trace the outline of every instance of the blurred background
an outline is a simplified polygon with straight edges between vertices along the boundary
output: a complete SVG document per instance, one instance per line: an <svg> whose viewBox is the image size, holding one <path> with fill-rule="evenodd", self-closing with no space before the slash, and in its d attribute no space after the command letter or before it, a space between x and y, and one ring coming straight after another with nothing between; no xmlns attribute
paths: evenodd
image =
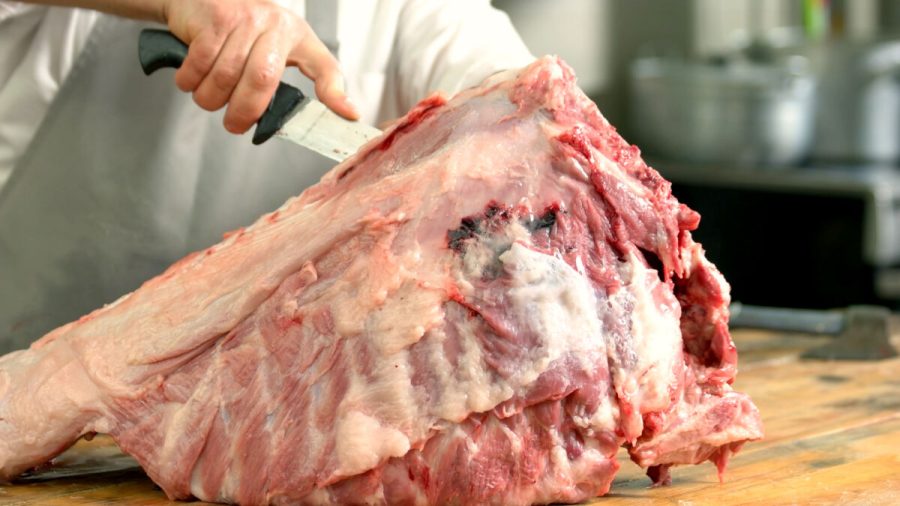
<svg viewBox="0 0 900 506"><path fill-rule="evenodd" d="M704 216L696 236L732 285L733 299L744 303L787 307L828 308L859 304L878 304L900 309L900 0L493 0L496 6L507 11L534 54L558 54L575 68L581 86L628 141L638 144L648 162L672 182L675 195Z"/></svg>

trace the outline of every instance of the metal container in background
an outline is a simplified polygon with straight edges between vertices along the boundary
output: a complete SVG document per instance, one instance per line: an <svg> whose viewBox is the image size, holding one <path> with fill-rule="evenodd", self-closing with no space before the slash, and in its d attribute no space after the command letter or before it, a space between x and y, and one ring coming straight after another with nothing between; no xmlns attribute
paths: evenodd
<svg viewBox="0 0 900 506"><path fill-rule="evenodd" d="M861 42L857 41L835 41L816 48L819 54L814 54L818 69L820 86L812 157L817 162L865 163L892 163L900 160L900 41Z"/></svg>
<svg viewBox="0 0 900 506"><path fill-rule="evenodd" d="M636 60L631 70L631 129L636 137L635 142L649 155L682 162L747 167L787 167L797 164L808 156L812 141L816 85L814 78L807 70L803 60L789 60L782 64L762 64L744 60L715 63L678 61L655 58Z"/></svg>

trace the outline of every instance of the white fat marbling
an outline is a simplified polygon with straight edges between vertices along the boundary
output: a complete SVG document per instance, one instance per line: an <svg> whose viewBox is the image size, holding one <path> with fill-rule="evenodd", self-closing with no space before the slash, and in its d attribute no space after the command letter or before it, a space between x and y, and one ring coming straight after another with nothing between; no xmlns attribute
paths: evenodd
<svg viewBox="0 0 900 506"><path fill-rule="evenodd" d="M457 401L441 407L442 417L446 416L448 420L459 422L467 416L469 412L485 412L491 410L498 404L510 398L515 394L514 386L507 381L498 381L492 373L489 367L484 364L481 344L474 330L476 320L471 320L465 324L459 326L461 352L458 361L456 372L458 378L457 391L452 389L452 382L446 391L447 397ZM463 408L451 413L448 408L455 405Z"/></svg>
<svg viewBox="0 0 900 506"><path fill-rule="evenodd" d="M410 448L410 441L403 433L393 428L381 425L378 420L358 411L352 411L339 419L335 438L337 455L340 463L340 467L336 474L346 476L352 476L366 471L375 467L384 459L391 457L400 457L406 454Z"/></svg>
<svg viewBox="0 0 900 506"><path fill-rule="evenodd" d="M429 329L439 325L444 319L443 302L445 295L442 290L421 288L415 279L404 283L383 305L368 315L366 323L366 332L382 355L386 357L407 348L421 339ZM417 315L410 319L409 315Z"/></svg>
<svg viewBox="0 0 900 506"><path fill-rule="evenodd" d="M437 416L456 423L472 412L484 412L511 398L532 383L556 360L570 353L580 358L585 369L591 368L590 357L605 353L605 342L602 336L602 326L598 316L596 297L591 283L561 259L535 251L516 241L497 258L507 275L509 287L505 310L512 321L518 322L521 330L537 336L539 342L529 350L529 357L508 377L498 379L484 363L481 343L475 333L476 320L458 325L460 351L457 366L451 371L437 346L433 350L435 372L448 387L443 390ZM459 282L461 289L470 290L472 285L466 282L466 277L479 278L485 265L493 261L494 245L477 244L467 250ZM528 232L516 223L502 236L508 240ZM457 381L443 381L454 376Z"/></svg>
<svg viewBox="0 0 900 506"><path fill-rule="evenodd" d="M506 248L511 244L519 242L526 243L530 241L530 232L525 226L517 222L511 222L499 233L486 237L481 237L478 244L474 244L467 248L463 260L464 274L466 278L479 279L485 266L491 264L498 252ZM470 286L466 280L466 286Z"/></svg>
<svg viewBox="0 0 900 506"><path fill-rule="evenodd" d="M633 310L631 314L632 347L638 360L638 372L646 372L636 376L634 388L639 392L642 412L662 410L670 404L668 387L677 382L674 376L679 365L683 365L681 348L682 344L680 326L680 307L670 290L657 290L661 283L655 270L647 267L632 253L628 258L630 273L627 292L632 296Z"/></svg>
<svg viewBox="0 0 900 506"><path fill-rule="evenodd" d="M508 295L509 310L514 321L521 322L521 326L541 337L540 345L531 350L532 361L518 371L518 386L531 383L555 360L567 353L572 353L581 358L591 354L585 353L603 346L602 325L597 312L597 300L591 283L561 259L535 251L515 242L509 249L499 257L511 279ZM582 363L587 370L592 366L588 363Z"/></svg>

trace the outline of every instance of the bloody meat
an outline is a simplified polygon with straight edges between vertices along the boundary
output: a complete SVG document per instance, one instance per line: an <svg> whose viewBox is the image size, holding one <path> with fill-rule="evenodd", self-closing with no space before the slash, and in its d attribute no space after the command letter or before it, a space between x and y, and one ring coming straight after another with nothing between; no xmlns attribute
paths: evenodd
<svg viewBox="0 0 900 506"><path fill-rule="evenodd" d="M626 143L576 85L573 71L557 58L546 57L519 71L499 74L447 101L438 95L422 102L401 121L277 211L210 248L187 257L116 302L49 333L30 348L0 358L0 471L8 479L57 455L85 433L108 432L170 497L253 504L286 503L520 504L582 501L607 492L619 465L615 454L622 445L657 483L669 481L669 466L713 461L721 469L743 442L762 437L760 416L748 396L731 390L738 355L728 333L728 285L690 236L700 217L671 196L670 184L641 160L638 149Z"/></svg>

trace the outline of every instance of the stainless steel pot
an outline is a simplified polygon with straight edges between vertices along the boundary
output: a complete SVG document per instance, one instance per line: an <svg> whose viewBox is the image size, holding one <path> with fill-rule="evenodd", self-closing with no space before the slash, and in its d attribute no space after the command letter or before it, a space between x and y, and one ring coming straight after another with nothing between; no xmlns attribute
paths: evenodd
<svg viewBox="0 0 900 506"><path fill-rule="evenodd" d="M815 56L820 68L820 91L817 110L813 159L826 162L895 162L900 159L900 63L900 41L862 42L837 41L822 47Z"/></svg>
<svg viewBox="0 0 900 506"><path fill-rule="evenodd" d="M631 71L631 117L630 127L638 145L649 154L677 161L734 166L756 166L779 167L796 164L808 155L812 140L816 81L798 61L791 65L761 64L744 61L719 64L688 62L651 58L636 61Z"/></svg>

